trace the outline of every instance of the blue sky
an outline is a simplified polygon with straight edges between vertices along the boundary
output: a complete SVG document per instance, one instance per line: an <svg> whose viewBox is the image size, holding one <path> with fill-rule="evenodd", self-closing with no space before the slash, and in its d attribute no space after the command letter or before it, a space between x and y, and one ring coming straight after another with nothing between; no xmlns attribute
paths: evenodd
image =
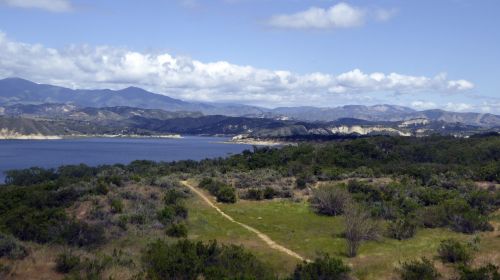
<svg viewBox="0 0 500 280"><path fill-rule="evenodd" d="M338 1L322 0L165 0L161 1L61 0L0 0L0 77L19 76L39 82L86 88L118 88L134 85L181 99L254 104L268 107L312 105L319 106L337 106L347 104L371 104L386 103L404 105L419 109L440 108L451 110L500 113L500 32L499 1L493 0Z"/></svg>

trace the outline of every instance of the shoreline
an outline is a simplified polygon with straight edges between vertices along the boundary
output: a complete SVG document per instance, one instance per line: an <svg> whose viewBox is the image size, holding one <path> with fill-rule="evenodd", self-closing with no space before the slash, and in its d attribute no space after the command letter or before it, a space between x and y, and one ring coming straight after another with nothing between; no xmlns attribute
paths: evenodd
<svg viewBox="0 0 500 280"><path fill-rule="evenodd" d="M165 135L141 135L133 134L129 135L123 134L106 134L84 135L49 135L31 134L25 135L17 134L12 135L0 135L0 140L62 140L67 139L90 138L130 138L161 139L180 139L185 138L179 134Z"/></svg>
<svg viewBox="0 0 500 280"><path fill-rule="evenodd" d="M242 144L260 146L278 146L293 145L297 145L297 143L292 142L288 142L269 140L262 140L250 138L246 139L234 139L227 141L226 141L222 143L229 144Z"/></svg>

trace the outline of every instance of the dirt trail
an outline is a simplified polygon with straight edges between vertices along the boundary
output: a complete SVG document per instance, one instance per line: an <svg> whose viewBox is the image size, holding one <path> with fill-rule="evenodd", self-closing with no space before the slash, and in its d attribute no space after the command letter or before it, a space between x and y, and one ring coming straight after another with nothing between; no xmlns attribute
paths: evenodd
<svg viewBox="0 0 500 280"><path fill-rule="evenodd" d="M190 184L186 181L181 181L181 183L187 187L192 191L203 199L207 204L213 208L218 212L225 218L232 222L237 224L254 233L271 248L282 252L297 259L309 262L311 261L301 256L295 252L283 246L278 244L265 234L254 228L246 224L239 222L235 220L230 216L224 212L218 207L203 193L195 187Z"/></svg>

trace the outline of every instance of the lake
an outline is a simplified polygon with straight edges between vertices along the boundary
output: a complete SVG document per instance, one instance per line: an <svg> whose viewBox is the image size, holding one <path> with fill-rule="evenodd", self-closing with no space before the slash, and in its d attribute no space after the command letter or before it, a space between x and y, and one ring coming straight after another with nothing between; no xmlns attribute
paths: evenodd
<svg viewBox="0 0 500 280"><path fill-rule="evenodd" d="M57 167L63 165L83 163L92 166L103 164L128 163L134 160L142 159L158 161L171 161L191 159L198 160L209 158L223 157L241 152L252 147L251 145L241 144L227 144L221 143L230 139L222 137L204 137L188 136L178 139L136 138L86 138L55 140L0 140L0 183L5 181L5 171L13 169L21 169L35 166L47 168Z"/></svg>

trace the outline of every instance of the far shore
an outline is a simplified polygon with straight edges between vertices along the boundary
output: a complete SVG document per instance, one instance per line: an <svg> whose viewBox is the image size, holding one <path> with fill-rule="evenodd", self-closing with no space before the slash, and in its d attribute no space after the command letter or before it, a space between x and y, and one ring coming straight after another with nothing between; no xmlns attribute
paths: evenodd
<svg viewBox="0 0 500 280"><path fill-rule="evenodd" d="M261 146L278 146L291 145L295 145L297 144L292 142L288 142L269 140L263 140L252 138L241 138L239 139L234 139L227 141L226 141L222 143L231 144L243 144Z"/></svg>
<svg viewBox="0 0 500 280"><path fill-rule="evenodd" d="M67 139L90 138L142 138L165 139L180 139L184 137L178 134L160 135L141 135L133 134L129 135L125 134L106 134L86 135L80 134L82 135L50 135L30 134L26 135L18 134L13 134L9 135L0 135L0 140L58 140Z"/></svg>

